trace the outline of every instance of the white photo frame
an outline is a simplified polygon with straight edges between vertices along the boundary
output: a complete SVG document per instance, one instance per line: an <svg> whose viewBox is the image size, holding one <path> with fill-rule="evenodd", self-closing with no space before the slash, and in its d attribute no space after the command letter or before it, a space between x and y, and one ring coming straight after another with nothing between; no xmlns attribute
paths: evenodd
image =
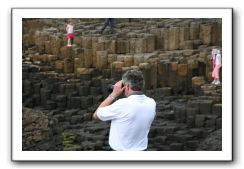
<svg viewBox="0 0 244 169"><path fill-rule="evenodd" d="M230 8L217 8L205 9L199 8L183 9L179 8L175 9L153 8L73 8L69 9L49 8L45 9L39 8L13 8L12 11L12 67L12 160L15 161L233 161L233 156L232 117L232 82L232 20L233 10ZM221 78L223 83L222 88L222 151L166 151L168 152L160 151L127 152L117 151L23 151L22 148L22 37L22 19L25 18L107 18L105 17L122 18L222 18L222 52L224 56L222 74L225 75Z"/></svg>

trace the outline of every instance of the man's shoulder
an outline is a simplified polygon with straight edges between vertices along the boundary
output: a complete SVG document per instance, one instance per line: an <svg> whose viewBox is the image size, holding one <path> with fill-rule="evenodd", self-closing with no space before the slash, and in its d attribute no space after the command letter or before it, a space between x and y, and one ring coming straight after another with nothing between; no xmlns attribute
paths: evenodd
<svg viewBox="0 0 244 169"><path fill-rule="evenodd" d="M143 95L134 95L133 99L135 98L139 98L137 99L141 100L143 96L143 100L146 100L151 102L156 103L154 99L150 97L145 95L146 94L141 94Z"/></svg>
<svg viewBox="0 0 244 169"><path fill-rule="evenodd" d="M116 99L116 103L121 103L126 102L130 99L126 97L125 98L121 98L117 100Z"/></svg>
<svg viewBox="0 0 244 169"><path fill-rule="evenodd" d="M153 105L154 103L156 106L156 101L154 100L155 99L148 96L144 95L147 102Z"/></svg>
<svg viewBox="0 0 244 169"><path fill-rule="evenodd" d="M147 96L146 96L149 100L156 104L156 101L154 100L155 99Z"/></svg>

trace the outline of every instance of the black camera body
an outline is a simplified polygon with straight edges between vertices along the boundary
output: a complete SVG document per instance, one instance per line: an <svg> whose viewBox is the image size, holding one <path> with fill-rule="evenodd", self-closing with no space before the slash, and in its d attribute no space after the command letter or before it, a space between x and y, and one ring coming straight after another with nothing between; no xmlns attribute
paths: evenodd
<svg viewBox="0 0 244 169"><path fill-rule="evenodd" d="M108 84L107 88L107 92L110 93L112 93L114 86L115 85L109 84Z"/></svg>
<svg viewBox="0 0 244 169"><path fill-rule="evenodd" d="M108 84L107 89L108 93L112 93L114 88L114 85L110 84ZM123 82L122 84L122 87L121 88L125 87L124 86Z"/></svg>

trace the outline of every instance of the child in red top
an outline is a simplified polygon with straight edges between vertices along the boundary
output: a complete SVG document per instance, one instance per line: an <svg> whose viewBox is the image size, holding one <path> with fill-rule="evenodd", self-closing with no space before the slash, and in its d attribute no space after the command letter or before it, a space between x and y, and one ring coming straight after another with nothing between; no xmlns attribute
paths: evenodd
<svg viewBox="0 0 244 169"><path fill-rule="evenodd" d="M70 21L68 25L67 23L66 29L67 35L65 36L69 39L68 40L67 46L70 47L73 45L74 35L74 25L72 21Z"/></svg>

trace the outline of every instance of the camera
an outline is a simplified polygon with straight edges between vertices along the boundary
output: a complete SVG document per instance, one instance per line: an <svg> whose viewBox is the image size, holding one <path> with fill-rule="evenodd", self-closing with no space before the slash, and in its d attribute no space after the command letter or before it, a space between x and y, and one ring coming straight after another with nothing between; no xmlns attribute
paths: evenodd
<svg viewBox="0 0 244 169"><path fill-rule="evenodd" d="M107 92L110 93L112 93L114 86L115 85L109 84L108 84L107 88Z"/></svg>
<svg viewBox="0 0 244 169"><path fill-rule="evenodd" d="M112 93L114 88L114 85L110 84L108 84L107 89L107 90L108 93ZM121 88L125 87L124 86L123 82L122 84L122 87Z"/></svg>

